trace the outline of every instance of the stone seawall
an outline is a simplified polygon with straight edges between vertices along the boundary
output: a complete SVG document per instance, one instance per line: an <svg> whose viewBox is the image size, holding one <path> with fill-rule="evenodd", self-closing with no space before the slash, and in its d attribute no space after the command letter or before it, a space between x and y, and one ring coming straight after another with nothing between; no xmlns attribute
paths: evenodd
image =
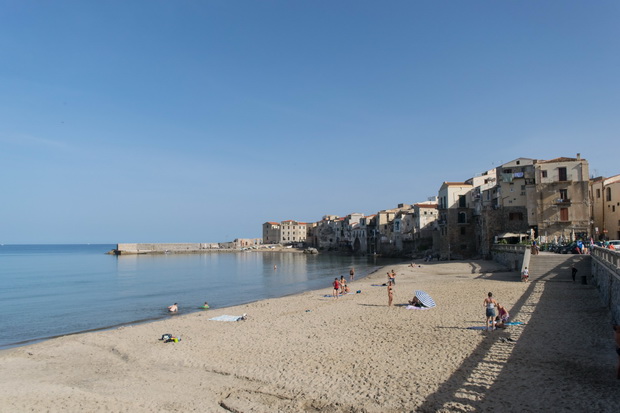
<svg viewBox="0 0 620 413"><path fill-rule="evenodd" d="M142 254L187 253L206 252L212 250L219 250L233 248L232 243L118 243L115 252L117 254Z"/></svg>
<svg viewBox="0 0 620 413"><path fill-rule="evenodd" d="M514 245L496 244L491 247L491 251L493 260L506 266L512 270L521 272L524 267L529 265L530 251L525 245Z"/></svg>
<svg viewBox="0 0 620 413"><path fill-rule="evenodd" d="M599 291L600 296L603 303L610 311L612 319L616 323L620 324L620 251L613 251L599 247L595 247L591 254L593 258L592 263L592 281Z"/></svg>

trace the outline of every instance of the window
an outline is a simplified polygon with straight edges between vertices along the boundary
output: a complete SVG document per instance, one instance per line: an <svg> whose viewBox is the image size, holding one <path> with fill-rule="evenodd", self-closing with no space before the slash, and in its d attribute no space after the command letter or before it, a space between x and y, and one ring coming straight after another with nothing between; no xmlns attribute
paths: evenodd
<svg viewBox="0 0 620 413"><path fill-rule="evenodd" d="M611 201L611 188L607 187L609 188L606 188L606 201Z"/></svg>
<svg viewBox="0 0 620 413"><path fill-rule="evenodd" d="M560 221L568 221L569 219L568 208L560 208Z"/></svg>
<svg viewBox="0 0 620 413"><path fill-rule="evenodd" d="M559 181L567 181L567 172L566 167L560 167L559 169L558 167Z"/></svg>
<svg viewBox="0 0 620 413"><path fill-rule="evenodd" d="M600 189L596 189L596 198L599 199L601 198L601 191Z"/></svg>
<svg viewBox="0 0 620 413"><path fill-rule="evenodd" d="M559 189L560 197L562 200L567 200L568 198L568 196L567 189Z"/></svg>
<svg viewBox="0 0 620 413"><path fill-rule="evenodd" d="M458 223L461 224L467 223L467 216L465 212L460 212L458 215Z"/></svg>
<svg viewBox="0 0 620 413"><path fill-rule="evenodd" d="M466 206L466 196L464 195L459 195L459 207L461 208L465 208Z"/></svg>
<svg viewBox="0 0 620 413"><path fill-rule="evenodd" d="M541 173L542 173L542 177L545 178L547 177L547 172L546 170L542 170Z"/></svg>

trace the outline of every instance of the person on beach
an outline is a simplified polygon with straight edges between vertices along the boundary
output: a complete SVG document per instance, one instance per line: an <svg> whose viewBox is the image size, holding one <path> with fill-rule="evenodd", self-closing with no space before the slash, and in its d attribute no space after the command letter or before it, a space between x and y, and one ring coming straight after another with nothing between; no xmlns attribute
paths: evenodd
<svg viewBox="0 0 620 413"><path fill-rule="evenodd" d="M419 300L417 296L415 296L411 299L413 300L408 301L408 304L413 306L421 308L425 307L423 303Z"/></svg>
<svg viewBox="0 0 620 413"><path fill-rule="evenodd" d="M340 285L340 292L341 294L345 294L347 288L346 285L346 280L344 276L341 276L339 283Z"/></svg>
<svg viewBox="0 0 620 413"><path fill-rule="evenodd" d="M392 283L391 281L388 281L387 285L388 301L388 306L392 306L394 293Z"/></svg>
<svg viewBox="0 0 620 413"><path fill-rule="evenodd" d="M497 302L492 296L492 292L489 292L487 297L484 301L483 304L486 310L486 327L487 331L495 329L495 322L494 320L496 315L495 312L495 307L497 306Z"/></svg>
<svg viewBox="0 0 620 413"><path fill-rule="evenodd" d="M575 266L575 264L573 264L571 268L572 278L573 284L576 280L576 275L578 271Z"/></svg>
<svg viewBox="0 0 620 413"><path fill-rule="evenodd" d="M388 270L387 274L388 282L392 282L392 285L395 285L395 275L396 275L394 271L392 270L390 273Z"/></svg>
<svg viewBox="0 0 620 413"><path fill-rule="evenodd" d="M525 267L522 273L521 278L522 282L528 282L529 280L529 271L527 267Z"/></svg>
<svg viewBox="0 0 620 413"><path fill-rule="evenodd" d="M175 303L174 304L168 307L168 312L173 313L179 312L178 311L178 305L179 304Z"/></svg>
<svg viewBox="0 0 620 413"><path fill-rule="evenodd" d="M350 270L349 275L350 273L350 281L353 281L355 276L355 269L352 267Z"/></svg>
<svg viewBox="0 0 620 413"><path fill-rule="evenodd" d="M496 321L495 326L497 328L505 328L507 323L509 322L510 315L505 307L498 303L497 302L497 306L498 314L495 320Z"/></svg>
<svg viewBox="0 0 620 413"><path fill-rule="evenodd" d="M617 378L618 379L620 380L620 325L617 325L617 324L613 326L616 345L616 352L618 356Z"/></svg>
<svg viewBox="0 0 620 413"><path fill-rule="evenodd" d="M340 286L338 279L336 277L333 283L333 297L337 299L339 294Z"/></svg>

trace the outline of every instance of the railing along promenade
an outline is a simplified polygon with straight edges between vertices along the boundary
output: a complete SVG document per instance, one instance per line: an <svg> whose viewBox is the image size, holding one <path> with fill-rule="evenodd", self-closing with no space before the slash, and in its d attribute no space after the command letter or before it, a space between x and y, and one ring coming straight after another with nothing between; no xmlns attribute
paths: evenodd
<svg viewBox="0 0 620 413"><path fill-rule="evenodd" d="M603 303L609 308L612 318L615 323L620 323L620 251L615 251L600 247L595 247L591 250L592 262L592 277L594 285L596 285Z"/></svg>
<svg viewBox="0 0 620 413"><path fill-rule="evenodd" d="M528 246L521 244L493 244L491 248L493 260L505 265L511 269L517 271L517 270L521 272L525 267L529 266L530 256L530 249Z"/></svg>

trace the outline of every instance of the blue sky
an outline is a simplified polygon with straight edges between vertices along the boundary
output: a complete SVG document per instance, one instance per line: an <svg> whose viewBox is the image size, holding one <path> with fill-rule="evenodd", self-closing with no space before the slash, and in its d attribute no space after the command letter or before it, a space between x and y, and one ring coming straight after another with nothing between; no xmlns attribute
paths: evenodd
<svg viewBox="0 0 620 413"><path fill-rule="evenodd" d="M620 3L616 1L183 1L0 1L0 173L0 243L218 242L241 237L260 237L262 222L290 219L317 221L325 214L373 213L403 203L414 203L435 195L443 181L459 181L519 157L546 159L580 154L590 162L591 174L609 176L620 173L618 135L620 128Z"/></svg>

